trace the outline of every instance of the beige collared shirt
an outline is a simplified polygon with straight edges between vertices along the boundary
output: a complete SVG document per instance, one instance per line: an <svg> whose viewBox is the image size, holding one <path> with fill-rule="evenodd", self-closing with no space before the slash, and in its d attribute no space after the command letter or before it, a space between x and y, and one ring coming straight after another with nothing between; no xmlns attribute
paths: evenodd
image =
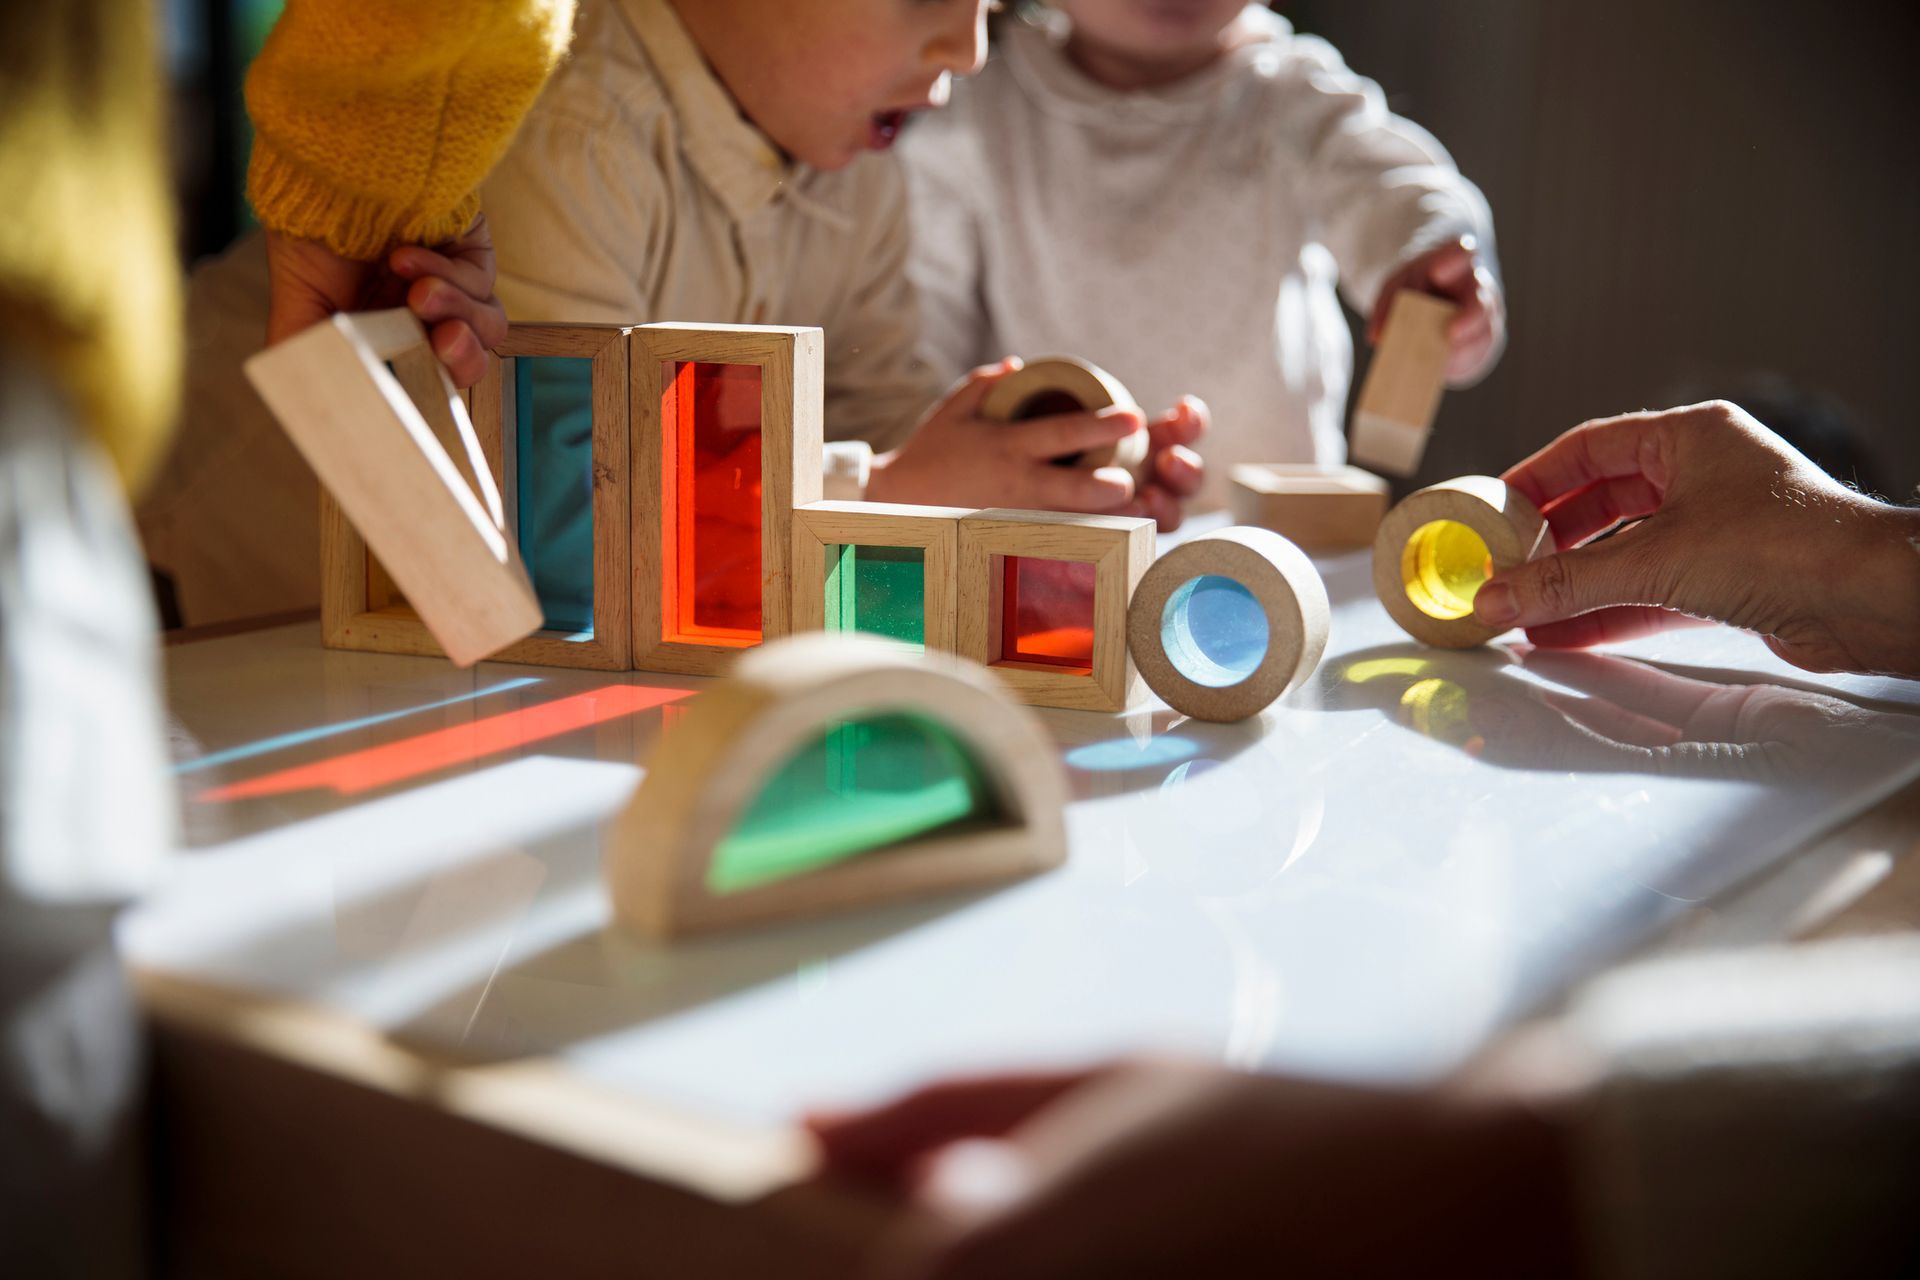
<svg viewBox="0 0 1920 1280"><path fill-rule="evenodd" d="M826 334L826 436L834 442L828 449L828 496L857 497L864 486L869 449L898 445L943 387L916 354L919 312L905 271L910 232L903 176L893 156L866 155L841 172L822 172L789 161L738 111L667 0L589 0L581 5L571 59L556 73L482 193L498 252L499 294L514 320L587 322L680 321L821 326Z"/></svg>

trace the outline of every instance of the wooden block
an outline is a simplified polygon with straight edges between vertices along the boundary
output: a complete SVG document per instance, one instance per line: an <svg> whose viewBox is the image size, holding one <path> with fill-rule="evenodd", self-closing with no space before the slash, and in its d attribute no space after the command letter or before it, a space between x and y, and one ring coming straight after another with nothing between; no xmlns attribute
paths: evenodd
<svg viewBox="0 0 1920 1280"><path fill-rule="evenodd" d="M1014 704L987 673L972 665L914 654L873 636L812 634L775 641L740 657L729 679L700 694L685 717L660 739L640 788L608 834L604 870L617 919L654 937L670 937L1002 881L1055 866L1064 858L1066 783L1060 763L1033 714ZM748 879L737 871L739 845L730 843L782 767L825 738L824 773L845 778L848 794L795 815L794 846L768 845L762 809L758 856L788 857L818 831L806 818L852 805L844 817L860 822L852 786L865 767L847 738L835 746L832 727L895 713L935 725L964 750L978 776L988 815L946 823L881 848L837 856L780 878Z"/></svg>
<svg viewBox="0 0 1920 1280"><path fill-rule="evenodd" d="M412 607L414 635L394 647L397 652L442 651L459 666L470 665L528 634L540 624L539 605L514 553L499 492L489 473L465 406L439 364L418 321L405 310L339 315L249 359L246 374L330 494L323 511L323 634L331 644L356 638L351 618L365 611L367 580L366 546L371 545ZM360 548L357 557L339 555L348 542Z"/></svg>
<svg viewBox="0 0 1920 1280"><path fill-rule="evenodd" d="M1421 643L1443 648L1470 648L1484 644L1502 633L1474 620L1471 599L1488 578L1553 551L1545 520L1529 500L1497 477L1471 476L1447 481L1412 494L1387 514L1375 541L1372 568L1375 591L1396 623Z"/></svg>
<svg viewBox="0 0 1920 1280"><path fill-rule="evenodd" d="M1404 289L1395 296L1357 405L1350 434L1349 455L1355 464L1405 477L1418 470L1445 385L1449 345L1445 331L1456 310L1452 303Z"/></svg>
<svg viewBox="0 0 1920 1280"><path fill-rule="evenodd" d="M820 329L755 326L655 324L636 328L632 358L633 667L642 670L702 675L723 673L742 651L791 631L793 510L822 498L824 339ZM758 378L758 473L751 464L751 406L738 403ZM760 581L756 613L748 565L757 540ZM749 497L756 481L761 491L757 505Z"/></svg>
<svg viewBox="0 0 1920 1280"><path fill-rule="evenodd" d="M1230 468L1231 505L1237 523L1273 530L1307 551L1369 548L1389 505L1389 484L1383 479L1356 467L1307 464L1239 464Z"/></svg>
<svg viewBox="0 0 1920 1280"><path fill-rule="evenodd" d="M1302 550L1282 536L1265 529L1236 527L1185 541L1160 558L1143 576L1129 611L1129 648L1147 685L1176 711L1197 719L1222 722L1249 719L1311 677L1325 651L1330 634L1330 605L1322 578Z"/></svg>
<svg viewBox="0 0 1920 1280"><path fill-rule="evenodd" d="M498 661L601 670L627 670L631 661L630 540L629 345L632 326L529 324L512 326L472 393L476 462L502 494L518 562L517 488L521 470L515 429L515 362L522 358L553 357L589 359L592 413L591 469L593 614L590 632L540 630L491 656ZM322 533L323 631L329 646L364 651L432 655L441 651L410 599L393 600L381 580L381 564L367 563L366 548L323 504Z"/></svg>
<svg viewBox="0 0 1920 1280"><path fill-rule="evenodd" d="M1023 367L995 383L982 403L981 416L997 421L1012 422L1076 411L1096 412L1111 407L1139 408L1131 394L1116 378L1092 364L1070 357L1047 357L1025 363ZM1063 464L1091 468L1118 466L1132 471L1145 461L1148 441L1142 430L1107 448L1088 451L1057 460Z"/></svg>
<svg viewBox="0 0 1920 1280"><path fill-rule="evenodd" d="M1153 556L1156 543L1154 522L1146 519L991 509L963 518L959 531L958 652L991 668L1020 699L1030 705L1111 712L1125 710L1138 692L1138 675L1126 646L1127 604ZM1034 595L1050 593L1070 608L1032 610ZM1027 591L1030 609L1019 608L1017 597ZM1040 615L1034 629L1025 625L1035 611Z"/></svg>
<svg viewBox="0 0 1920 1280"><path fill-rule="evenodd" d="M973 513L969 509L857 502L820 502L799 508L794 512L792 628L797 633L827 628L827 587L832 554L839 547L896 548L919 549L922 554L920 615L924 649L951 652L956 650L958 535L960 519Z"/></svg>

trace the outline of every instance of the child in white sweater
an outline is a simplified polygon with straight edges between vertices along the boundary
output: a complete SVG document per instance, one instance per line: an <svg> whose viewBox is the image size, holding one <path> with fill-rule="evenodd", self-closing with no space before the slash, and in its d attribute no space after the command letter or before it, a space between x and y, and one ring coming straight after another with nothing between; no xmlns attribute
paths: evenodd
<svg viewBox="0 0 1920 1280"><path fill-rule="evenodd" d="M1189 392L1211 409L1211 427L1198 443L1207 473L1196 510L1223 505L1229 465L1247 461L1342 461L1352 350L1335 285L1376 333L1393 293L1411 287L1458 303L1449 375L1457 386L1483 377L1503 346L1504 322L1488 204L1429 133L1388 111L1377 85L1348 71L1336 50L1243 0L1056 0L1039 18L1010 22L981 76L955 88L951 108L917 123L904 140L916 235L912 273L923 299L925 354L947 377L1004 355L1080 354L1125 382L1149 415L1171 409Z"/></svg>

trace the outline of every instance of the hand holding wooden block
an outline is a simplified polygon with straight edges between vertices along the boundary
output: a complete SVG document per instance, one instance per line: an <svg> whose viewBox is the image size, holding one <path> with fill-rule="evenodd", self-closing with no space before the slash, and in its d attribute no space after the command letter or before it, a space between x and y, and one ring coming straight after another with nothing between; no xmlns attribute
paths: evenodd
<svg viewBox="0 0 1920 1280"><path fill-rule="evenodd" d="M1548 526L1531 502L1501 479L1469 475L1413 493L1390 512L1377 535L1371 567L1376 593L1394 620L1417 641L1440 648L1472 648L1494 639L1502 631L1479 623L1473 615L1473 597L1489 578L1553 551Z"/></svg>
<svg viewBox="0 0 1920 1280"><path fill-rule="evenodd" d="M1130 392L1115 378L1095 365L1070 357L1050 357L1033 360L994 384L982 404L981 416L997 421L1012 422L1077 411L1097 412L1112 407L1139 408ZM1057 461L1091 469L1117 465L1131 471L1145 461L1148 443L1145 431L1138 431L1106 449L1091 450Z"/></svg>
<svg viewBox="0 0 1920 1280"><path fill-rule="evenodd" d="M1350 434L1349 457L1360 466L1406 477L1418 470L1446 382L1446 367L1450 349L1446 330L1457 309L1446 301L1406 289L1395 296L1356 408Z"/></svg>
<svg viewBox="0 0 1920 1280"><path fill-rule="evenodd" d="M338 315L247 360L246 374L334 500L380 559L439 646L456 665L465 666L491 655L540 627L542 612L508 534L503 502L464 405L441 367L419 322L405 309ZM357 582L364 611L367 557L361 554ZM354 584L329 583L329 598Z"/></svg>
<svg viewBox="0 0 1920 1280"><path fill-rule="evenodd" d="M1383 479L1356 467L1307 464L1239 464L1230 469L1231 506L1237 523L1272 530L1305 550L1334 550L1369 547L1389 506L1389 484Z"/></svg>

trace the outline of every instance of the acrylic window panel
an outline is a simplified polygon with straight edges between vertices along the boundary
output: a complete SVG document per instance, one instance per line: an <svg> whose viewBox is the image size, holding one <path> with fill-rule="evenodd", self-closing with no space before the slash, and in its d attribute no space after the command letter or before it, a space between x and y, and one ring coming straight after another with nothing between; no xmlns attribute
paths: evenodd
<svg viewBox="0 0 1920 1280"><path fill-rule="evenodd" d="M828 726L779 767L715 850L707 871L707 888L714 893L732 893L813 871L853 857L908 844L914 840L992 826L1001 820L993 794L968 748L939 722L909 712L852 717Z"/></svg>
<svg viewBox="0 0 1920 1280"><path fill-rule="evenodd" d="M843 544L826 547L825 594L825 629L832 631L859 631L897 641L920 650L926 644L926 552L924 548Z"/></svg>
<svg viewBox="0 0 1920 1280"><path fill-rule="evenodd" d="M1009 556L1001 558L1002 607L1001 612L1000 661L1033 663L1068 671L1091 673L1093 666L1095 615L1096 569L1095 564Z"/></svg>
<svg viewBox="0 0 1920 1280"><path fill-rule="evenodd" d="M519 550L542 607L545 630L590 636L594 628L593 412L592 359L584 357L520 356L510 362L515 462L509 487Z"/></svg>
<svg viewBox="0 0 1920 1280"><path fill-rule="evenodd" d="M667 641L744 648L762 641L762 370L755 366L671 360L661 367L663 579L663 637Z"/></svg>

